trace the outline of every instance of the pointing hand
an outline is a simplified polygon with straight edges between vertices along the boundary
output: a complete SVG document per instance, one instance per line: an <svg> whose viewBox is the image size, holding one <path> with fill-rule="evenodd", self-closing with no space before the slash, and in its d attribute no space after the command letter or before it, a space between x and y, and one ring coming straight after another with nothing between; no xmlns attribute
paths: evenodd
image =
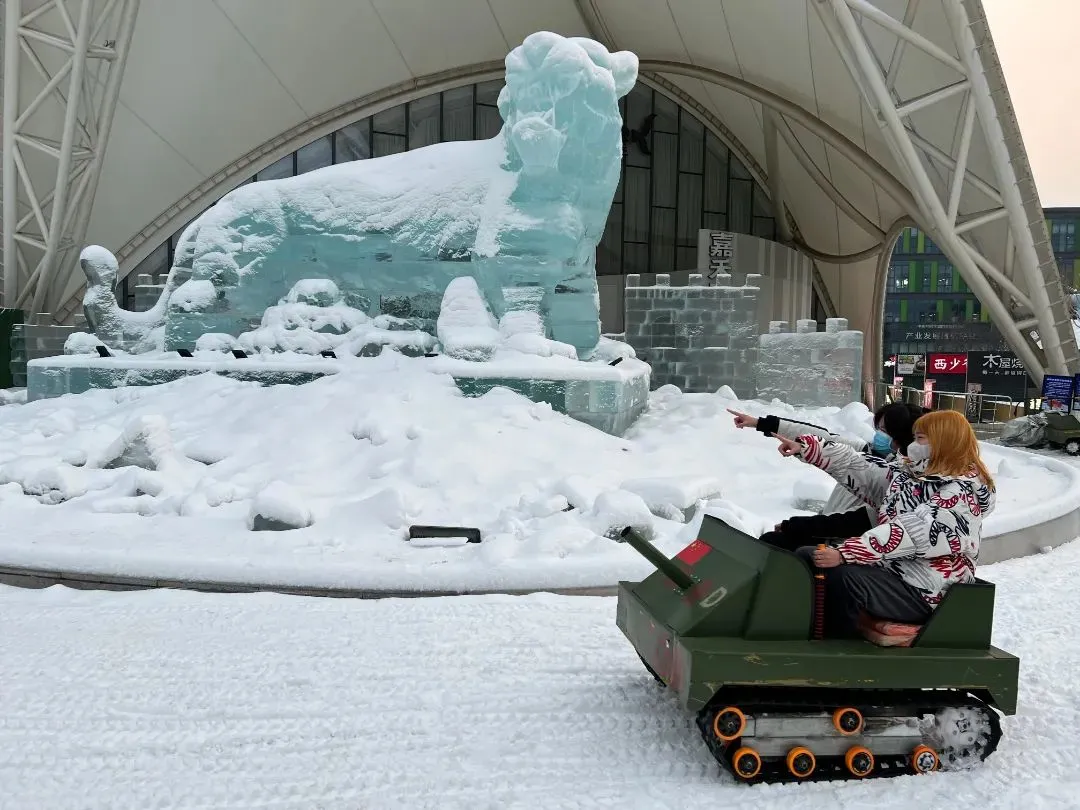
<svg viewBox="0 0 1080 810"><path fill-rule="evenodd" d="M757 418L739 412L731 409L726 410L735 417L734 422L735 426L740 429L745 428L756 428L758 422Z"/></svg>

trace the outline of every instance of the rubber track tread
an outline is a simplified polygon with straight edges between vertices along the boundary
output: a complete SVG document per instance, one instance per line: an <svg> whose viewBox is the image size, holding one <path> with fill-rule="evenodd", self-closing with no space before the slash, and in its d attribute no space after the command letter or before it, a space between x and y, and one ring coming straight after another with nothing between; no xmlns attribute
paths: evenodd
<svg viewBox="0 0 1080 810"><path fill-rule="evenodd" d="M984 760L995 751L1001 737L1000 722L996 711L982 700L960 690L878 690L783 687L727 687L720 690L697 715L697 725L709 750L721 765L739 781L761 783L854 780L899 776L913 773L909 755L878 755L874 750L872 735L864 744L874 753L875 766L866 777L856 777L847 770L842 756L818 756L815 770L810 776L800 779L789 773L783 757L762 758L762 770L753 779L736 776L731 757L742 746L741 737L726 745L714 737L711 726L714 712L722 706L737 706L749 717L765 712L775 714L832 713L836 708L850 706L859 709L865 717L884 716L914 716L935 715L948 708L966 708L981 712L989 722L990 737L982 747L980 760ZM948 770L951 749L937 750L941 770Z"/></svg>

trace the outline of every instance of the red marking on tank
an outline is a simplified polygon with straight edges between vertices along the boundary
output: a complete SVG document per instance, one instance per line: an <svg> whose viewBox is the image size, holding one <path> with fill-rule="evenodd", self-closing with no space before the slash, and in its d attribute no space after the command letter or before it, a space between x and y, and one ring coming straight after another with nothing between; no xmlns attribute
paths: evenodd
<svg viewBox="0 0 1080 810"><path fill-rule="evenodd" d="M694 565L707 555L710 550L710 546L699 539L697 539L680 551L676 558L690 566Z"/></svg>

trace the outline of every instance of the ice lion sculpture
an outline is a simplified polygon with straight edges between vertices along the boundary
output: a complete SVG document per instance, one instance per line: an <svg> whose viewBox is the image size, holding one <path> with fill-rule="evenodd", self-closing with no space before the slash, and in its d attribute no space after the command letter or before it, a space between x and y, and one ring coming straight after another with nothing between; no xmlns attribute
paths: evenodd
<svg viewBox="0 0 1080 810"><path fill-rule="evenodd" d="M399 154L336 165L286 179L252 183L232 191L190 225L182 234L162 298L150 313L127 313L117 308L111 290L100 289L101 248L89 247L82 263L89 282L85 302L89 323L110 323L112 334L164 329L163 349L193 347L203 333L239 334L258 327L262 315L304 279L327 279L338 286L347 304L372 316L387 312L432 323L438 317L439 301L453 278L472 276L494 317L527 306L538 312L551 339L572 345L580 358L588 357L599 341L599 303L594 261L620 175L622 148L619 101L637 80L638 58L631 52L611 52L595 41L538 31L505 57L505 84L497 103L504 123L498 135L488 140L440 143Z"/></svg>

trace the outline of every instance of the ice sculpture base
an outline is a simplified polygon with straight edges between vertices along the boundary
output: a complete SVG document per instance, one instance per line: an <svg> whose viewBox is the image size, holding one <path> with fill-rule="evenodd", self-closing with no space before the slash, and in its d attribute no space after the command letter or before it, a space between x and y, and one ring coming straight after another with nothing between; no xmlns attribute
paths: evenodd
<svg viewBox="0 0 1080 810"><path fill-rule="evenodd" d="M584 362L552 357L515 360L494 360L485 364L439 357L433 360L434 369L451 374L460 390L467 396L480 396L496 387L508 388L534 401L547 403L555 410L612 435L621 436L647 408L651 369L646 363L635 359L624 359L616 367L600 362Z"/></svg>
<svg viewBox="0 0 1080 810"><path fill-rule="evenodd" d="M465 396L480 396L495 387L505 387L610 434L620 435L643 413L648 403L650 368L645 362L627 358L614 367L602 362L575 361L564 358L542 358L522 355L520 359L496 359L489 362L473 362L446 357L416 358L413 362L424 363L433 373L449 373ZM235 358L209 352L203 357L182 358L170 353L107 357L67 355L29 360L27 375L27 400L31 401L100 389L164 384L191 375L214 373L235 379L266 384L304 384L364 362L367 358L311 359L278 358L274 356Z"/></svg>

